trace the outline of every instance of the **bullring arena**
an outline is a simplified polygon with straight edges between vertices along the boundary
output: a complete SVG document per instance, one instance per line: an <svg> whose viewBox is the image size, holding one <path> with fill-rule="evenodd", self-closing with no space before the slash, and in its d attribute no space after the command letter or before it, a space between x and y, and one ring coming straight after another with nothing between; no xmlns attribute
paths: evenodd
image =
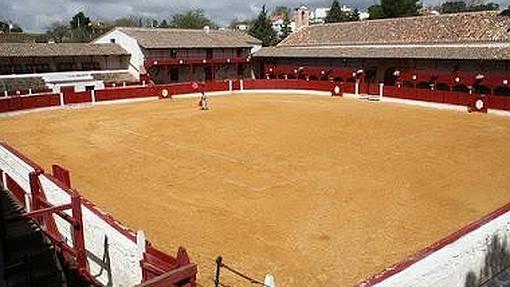
<svg viewBox="0 0 510 287"><path fill-rule="evenodd" d="M510 154L510 118L484 114L473 114L390 103L362 101L350 98L324 97L315 95L275 94L228 94L210 99L211 111L198 110L196 98L185 98L82 108L67 108L0 118L0 133L4 140L48 170L53 163L59 163L72 171L73 184L81 193L128 226L146 231L150 240L163 250L172 253L180 245L185 245L199 269L198 285L210 286L214 277L214 259L220 254L235 267L259 278L266 273L274 274L279 286L352 286L485 215L508 201ZM224 273L223 284L239 284L239 280Z"/></svg>

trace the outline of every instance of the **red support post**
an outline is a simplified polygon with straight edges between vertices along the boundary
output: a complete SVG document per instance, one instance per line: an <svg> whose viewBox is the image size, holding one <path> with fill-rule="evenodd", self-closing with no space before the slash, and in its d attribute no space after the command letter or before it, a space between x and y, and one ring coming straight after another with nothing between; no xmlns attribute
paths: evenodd
<svg viewBox="0 0 510 287"><path fill-rule="evenodd" d="M39 177L39 172L31 172L29 175L31 199L31 205L29 209L27 210L34 211L40 209L40 206L39 201L42 194L42 193L39 182L38 175ZM34 219L38 224L42 225L42 218L36 218Z"/></svg>
<svg viewBox="0 0 510 287"><path fill-rule="evenodd" d="M54 164L53 166L52 164L52 170L53 176L64 184L67 188L71 188L71 183L69 171L58 165Z"/></svg>
<svg viewBox="0 0 510 287"><path fill-rule="evenodd" d="M88 276L87 266L87 262L85 245L84 238L83 222L82 218L81 197L77 192L73 192L71 199L72 213L75 223L73 226L73 242L74 248L76 252L76 260L79 273Z"/></svg>

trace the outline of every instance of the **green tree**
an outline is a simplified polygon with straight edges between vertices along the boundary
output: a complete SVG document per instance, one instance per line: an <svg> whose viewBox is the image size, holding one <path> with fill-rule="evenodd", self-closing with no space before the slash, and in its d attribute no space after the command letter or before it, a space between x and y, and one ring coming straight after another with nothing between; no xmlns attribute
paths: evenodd
<svg viewBox="0 0 510 287"><path fill-rule="evenodd" d="M349 21L360 21L360 14L358 9L357 8L353 10L349 17L350 18Z"/></svg>
<svg viewBox="0 0 510 287"><path fill-rule="evenodd" d="M58 43L64 42L64 38L69 37L70 30L69 26L66 23L62 22L53 22L48 28L46 32L48 36L48 38Z"/></svg>
<svg viewBox="0 0 510 287"><path fill-rule="evenodd" d="M281 32L279 37L279 41L281 41L291 34L292 32L291 26L291 22L290 18L288 14L285 14L284 16L283 23L281 28Z"/></svg>
<svg viewBox="0 0 510 287"><path fill-rule="evenodd" d="M75 15L72 18L70 22L70 28L73 29L78 29L83 28L87 29L89 26L89 25L91 22L90 18L85 16L83 12L80 12Z"/></svg>
<svg viewBox="0 0 510 287"><path fill-rule="evenodd" d="M483 0L466 2L461 0L454 1L450 1L443 3L440 7L440 11L443 13L456 13L476 11L484 11L499 10L499 4L492 2L486 3Z"/></svg>
<svg viewBox="0 0 510 287"><path fill-rule="evenodd" d="M257 18L253 22L249 30L249 34L263 42L263 46L270 46L274 45L277 39L276 32L273 30L272 25L267 15L267 11L264 4L262 9Z"/></svg>
<svg viewBox="0 0 510 287"><path fill-rule="evenodd" d="M173 15L171 20L169 26L174 28L197 29L201 29L206 26L214 29L218 27L213 21L206 17L201 9L196 9L194 10L190 10L186 12Z"/></svg>
<svg viewBox="0 0 510 287"><path fill-rule="evenodd" d="M368 6L369 19L371 20L376 19L380 19L385 18L385 15L381 5L373 5L369 7Z"/></svg>
<svg viewBox="0 0 510 287"><path fill-rule="evenodd" d="M338 1L334 0L330 9L327 13L327 15L324 22L329 23L342 22L346 21L347 17L343 11L342 11Z"/></svg>
<svg viewBox="0 0 510 287"><path fill-rule="evenodd" d="M168 28L169 26L168 22L164 19L159 23L159 28Z"/></svg>
<svg viewBox="0 0 510 287"><path fill-rule="evenodd" d="M334 0L331 7L326 16L325 21L327 23L345 22L352 21L359 21L359 10L357 9L352 10L354 11L342 11L338 1Z"/></svg>
<svg viewBox="0 0 510 287"><path fill-rule="evenodd" d="M0 21L0 31L5 33L14 32L20 33L24 31L23 30L19 25L15 24L8 24L10 23Z"/></svg>
<svg viewBox="0 0 510 287"><path fill-rule="evenodd" d="M422 7L419 0L381 0L381 5L373 5L368 8L368 11L370 15L370 19L392 18L399 17L414 16L418 15L418 10Z"/></svg>
<svg viewBox="0 0 510 287"><path fill-rule="evenodd" d="M381 0L381 6L384 12L385 18L401 17L410 16L414 16L418 15L418 11L421 7L419 0Z"/></svg>
<svg viewBox="0 0 510 287"><path fill-rule="evenodd" d="M467 10L467 4L463 1L447 1L449 2L444 2L440 7L440 11L443 13L456 13L463 12Z"/></svg>

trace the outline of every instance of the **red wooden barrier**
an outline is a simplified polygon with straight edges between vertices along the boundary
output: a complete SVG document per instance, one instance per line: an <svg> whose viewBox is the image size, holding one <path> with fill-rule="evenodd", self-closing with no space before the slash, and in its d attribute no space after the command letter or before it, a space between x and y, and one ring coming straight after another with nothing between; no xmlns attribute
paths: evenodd
<svg viewBox="0 0 510 287"><path fill-rule="evenodd" d="M14 111L31 109L47 107L58 106L60 105L60 98L59 94L39 94L41 95L36 95L16 97L12 97L0 98L0 112L7 112Z"/></svg>
<svg viewBox="0 0 510 287"><path fill-rule="evenodd" d="M244 90L265 89L283 89L308 90L327 91L331 91L334 85L331 81L317 81L295 80L296 79L290 80L275 79L273 80L262 79L260 80L244 80Z"/></svg>
<svg viewBox="0 0 510 287"><path fill-rule="evenodd" d="M91 91L76 92L73 90L65 90L64 92L63 90L64 98L64 104L88 103L92 102L92 98Z"/></svg>
<svg viewBox="0 0 510 287"><path fill-rule="evenodd" d="M25 207L25 192L22 187L17 184L10 176L6 174L6 186L7 188L16 198L21 207Z"/></svg>
<svg viewBox="0 0 510 287"><path fill-rule="evenodd" d="M205 85L205 91L209 92L218 91L228 91L229 87L229 83L226 81L222 81L224 82L207 82Z"/></svg>
<svg viewBox="0 0 510 287"><path fill-rule="evenodd" d="M489 96L488 99L487 103L487 107L490 109L494 109L505 110L510 111L510 97L504 96Z"/></svg>

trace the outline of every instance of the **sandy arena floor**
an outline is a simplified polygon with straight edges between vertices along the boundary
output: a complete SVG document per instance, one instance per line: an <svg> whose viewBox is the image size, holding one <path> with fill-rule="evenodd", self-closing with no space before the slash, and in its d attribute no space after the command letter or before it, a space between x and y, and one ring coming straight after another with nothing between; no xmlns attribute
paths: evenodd
<svg viewBox="0 0 510 287"><path fill-rule="evenodd" d="M510 201L510 118L421 108L392 104L363 102L350 99L309 96L258 96L212 97L210 111L202 112L197 109L195 100L160 101L80 109L56 110L0 119L0 137L48 169L52 163L59 163L71 170L73 184L80 192L132 228L145 230L150 241L174 255L179 245L185 246L199 265L201 285L211 286L215 256L223 255L227 263L261 280L266 272L274 274L279 286L350 286L394 263ZM231 276L224 276L224 283L233 283Z"/></svg>

